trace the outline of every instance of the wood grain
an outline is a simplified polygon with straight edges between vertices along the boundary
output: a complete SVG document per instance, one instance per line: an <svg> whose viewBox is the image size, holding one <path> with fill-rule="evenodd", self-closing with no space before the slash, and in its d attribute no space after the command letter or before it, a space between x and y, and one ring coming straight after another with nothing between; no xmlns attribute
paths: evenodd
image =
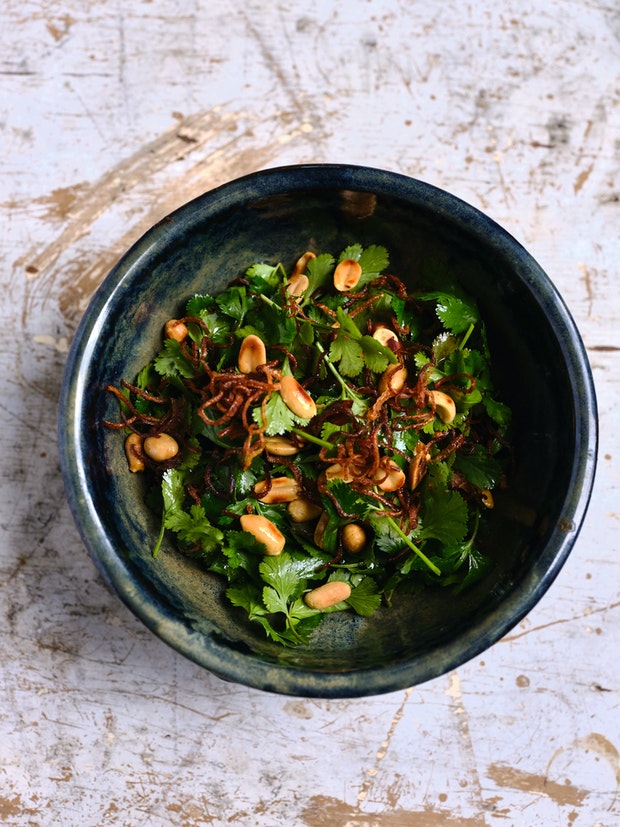
<svg viewBox="0 0 620 827"><path fill-rule="evenodd" d="M620 11L615 3L540 0L412 3L407 0L345 0L342 4L226 0L32 3L6 0L0 12L0 135L2 394L0 402L3 441L0 567L0 821L7 825L123 825L297 825L309 827L492 827L614 827L620 823L620 599L618 431L620 326L617 275L620 256ZM545 267L575 317L591 359L600 406L601 448L597 481L586 523L567 565L535 611L484 656L421 687L368 700L340 702L281 698L225 684L176 655L156 639L107 591L82 548L66 504L56 453L56 406L66 351L94 288L126 248L153 222L204 190L254 169L307 161L353 162L394 169L443 187L482 209L516 236Z"/></svg>

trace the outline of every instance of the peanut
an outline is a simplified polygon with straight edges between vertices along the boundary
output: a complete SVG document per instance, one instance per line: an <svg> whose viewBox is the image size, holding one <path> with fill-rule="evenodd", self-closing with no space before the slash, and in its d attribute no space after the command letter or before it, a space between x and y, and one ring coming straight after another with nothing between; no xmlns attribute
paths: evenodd
<svg viewBox="0 0 620 827"><path fill-rule="evenodd" d="M317 257L314 253L310 251L306 251L297 261L294 270L293 269L292 277L306 273L308 262Z"/></svg>
<svg viewBox="0 0 620 827"><path fill-rule="evenodd" d="M494 506L494 500L492 492L488 489L482 489L480 492L480 500L483 506L491 510Z"/></svg>
<svg viewBox="0 0 620 827"><path fill-rule="evenodd" d="M241 373L248 374L255 371L257 367L266 363L266 350L264 342L256 334L250 334L242 340L238 357L238 367Z"/></svg>
<svg viewBox="0 0 620 827"><path fill-rule="evenodd" d="M395 394L400 392L404 386L407 378L408 373L406 368L401 362L388 368L381 376L378 387L381 394L388 392Z"/></svg>
<svg viewBox="0 0 620 827"><path fill-rule="evenodd" d="M296 415L303 419L310 419L316 415L317 411L316 404L310 395L296 379L291 375L283 375L280 381L280 394L287 407Z"/></svg>
<svg viewBox="0 0 620 827"><path fill-rule="evenodd" d="M430 454L428 448L424 443L420 441L414 446L414 454L409 464L409 486L411 490L415 489L421 481L427 469L430 459Z"/></svg>
<svg viewBox="0 0 620 827"><path fill-rule="evenodd" d="M285 545L286 541L284 536L273 522L261 515L253 514L243 514L240 519L242 530L250 534L259 542L264 543L266 556L276 556L280 555Z"/></svg>
<svg viewBox="0 0 620 827"><path fill-rule="evenodd" d="M347 483L352 482L354 478L350 471L345 469L341 464L336 462L328 466L325 470L325 477L327 481L336 480L342 480Z"/></svg>
<svg viewBox="0 0 620 827"><path fill-rule="evenodd" d="M139 472L144 470L145 466L143 458L143 441L141 436L135 433L130 433L125 440L124 447L130 472Z"/></svg>
<svg viewBox="0 0 620 827"><path fill-rule="evenodd" d="M333 282L336 289L341 292L345 292L354 288L359 282L362 272L362 268L358 261L351 259L345 259L336 266L333 277Z"/></svg>
<svg viewBox="0 0 620 827"><path fill-rule="evenodd" d="M145 437L143 445L145 454L151 459L156 462L163 462L173 458L179 453L179 446L177 442L173 437L166 433L161 433L156 435Z"/></svg>
<svg viewBox="0 0 620 827"><path fill-rule="evenodd" d="M321 506L302 498L298 498L289 502L287 509L289 515L294 522L298 523L307 522L320 516L322 512Z"/></svg>
<svg viewBox="0 0 620 827"><path fill-rule="evenodd" d="M375 329L372 335L373 338L383 345L389 347L394 350L395 346L399 344L398 336L389 328L383 325L379 325Z"/></svg>
<svg viewBox="0 0 620 827"><path fill-rule="evenodd" d="M323 610L334 606L343 601L347 600L351 594L351 588L349 584L343 581L334 580L323 584L307 593L304 597L304 601L309 608L319 610Z"/></svg>
<svg viewBox="0 0 620 827"><path fill-rule="evenodd" d="M319 548L323 548L323 544L324 534L328 524L329 520L329 515L327 511L322 511L321 515L314 530L313 539L315 543Z"/></svg>
<svg viewBox="0 0 620 827"><path fill-rule="evenodd" d="M394 460L384 460L374 476L377 486L382 490L388 492L393 492L403 487L406 479L406 475Z"/></svg>
<svg viewBox="0 0 620 827"><path fill-rule="evenodd" d="M429 393L435 407L436 413L444 424L448 424L454 420L456 413L456 406L454 400L447 394L438 390L431 390Z"/></svg>
<svg viewBox="0 0 620 827"><path fill-rule="evenodd" d="M309 278L303 273L299 273L291 276L286 285L286 292L294 298L300 298L309 286Z"/></svg>
<svg viewBox="0 0 620 827"><path fill-rule="evenodd" d="M166 337L180 342L184 341L188 334L188 329L184 323L175 319L169 319L165 325L164 332Z"/></svg>
<svg viewBox="0 0 620 827"><path fill-rule="evenodd" d="M266 437L264 440L265 447L268 452L276 456L295 456L300 450L299 445L294 441L282 436L274 436L272 437Z"/></svg>
<svg viewBox="0 0 620 827"><path fill-rule="evenodd" d="M254 492L257 498L263 503L268 504L290 502L298 498L298 486L295 479L287 476L272 477L270 487L266 480L261 480L254 485Z"/></svg>
<svg viewBox="0 0 620 827"><path fill-rule="evenodd" d="M360 552L366 544L367 540L366 530L358 523L347 523L342 530L342 544L347 551L353 554Z"/></svg>

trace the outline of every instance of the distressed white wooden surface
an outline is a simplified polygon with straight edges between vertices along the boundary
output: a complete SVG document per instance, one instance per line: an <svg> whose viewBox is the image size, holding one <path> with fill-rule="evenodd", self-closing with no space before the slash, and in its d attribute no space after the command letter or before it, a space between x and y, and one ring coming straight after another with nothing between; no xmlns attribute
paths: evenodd
<svg viewBox="0 0 620 827"><path fill-rule="evenodd" d="M2 488L0 494L0 823L7 825L86 827L93 825L298 825L302 827L543 827L617 827L620 823L620 604L618 435L620 328L617 276L620 257L620 7L617 0L342 1L260 0L64 0L5 0L0 11L0 255ZM589 514L573 553L551 590L522 624L482 657L424 686L367 700L341 702L282 698L223 683L158 642L107 590L84 552L66 505L55 445L56 403L67 346L93 289L120 253L154 221L198 193L253 169L302 161L345 161L395 169L448 189L497 219L533 253L562 292L579 326L591 359L600 402L601 445L598 477Z"/></svg>

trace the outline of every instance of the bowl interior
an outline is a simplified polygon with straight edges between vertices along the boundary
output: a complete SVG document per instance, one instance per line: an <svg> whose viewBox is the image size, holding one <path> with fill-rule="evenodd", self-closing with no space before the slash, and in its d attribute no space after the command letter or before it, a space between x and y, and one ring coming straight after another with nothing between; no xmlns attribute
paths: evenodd
<svg viewBox="0 0 620 827"><path fill-rule="evenodd" d="M567 311L546 276L526 252L497 225L463 202L420 182L362 168L308 167L268 171L223 187L188 204L152 230L127 254L100 288L79 329L67 367L60 416L61 454L69 499L89 553L122 599L165 641L220 676L271 691L305 695L353 696L392 690L437 676L482 651L521 619L551 583L577 535L591 486L595 451L595 402L582 344ZM340 613L328 616L309 647L286 650L269 642L261 630L223 600L222 582L166 545L155 560L151 554L159 524L143 503L143 479L127 472L121 437L102 426L103 419L116 417L116 403L105 387L133 377L158 349L165 320L178 314L193 293L217 292L255 261L291 263L308 248L338 254L348 243L383 244L390 252L391 270L412 287L420 285L431 261L440 259L477 300L488 328L495 380L515 416L515 466L508 489L498 497L485 543L496 564L486 580L456 599L447 591L426 589L367 619Z"/></svg>

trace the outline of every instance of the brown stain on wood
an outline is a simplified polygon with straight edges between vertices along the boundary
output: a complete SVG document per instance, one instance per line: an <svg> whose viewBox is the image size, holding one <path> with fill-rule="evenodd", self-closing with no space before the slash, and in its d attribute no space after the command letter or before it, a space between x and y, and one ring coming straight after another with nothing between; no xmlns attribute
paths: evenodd
<svg viewBox="0 0 620 827"><path fill-rule="evenodd" d="M23 816L35 816L39 814L38 810L24 806L21 795L17 794L12 797L4 796L0 796L0 823L5 824L10 824L9 818Z"/></svg>
<svg viewBox="0 0 620 827"><path fill-rule="evenodd" d="M60 312L66 322L75 327L96 288L126 250L150 228L174 210L199 195L228 181L269 165L277 158L281 145L296 139L308 141L312 130L284 112L272 117L264 114L265 122L255 123L242 113L227 112L218 107L210 111L178 119L174 126L119 163L92 184L81 183L54 191L39 200L45 221L63 221L62 229L55 238L42 249L31 248L13 264L16 270L26 274L26 289L22 317L23 325L35 308L37 301L53 292L57 297ZM77 243L88 234L94 223L119 202L129 203L131 199L138 201L136 221L128 224L126 232L112 240L105 249L96 251L86 260L82 251L72 252ZM159 180L174 164L188 158L195 160L181 169L172 186Z"/></svg>
<svg viewBox="0 0 620 827"><path fill-rule="evenodd" d="M578 175L575 181L573 186L574 194L578 193L586 183L592 172L594 167L594 163L591 163L586 169L581 171Z"/></svg>
<svg viewBox="0 0 620 827"><path fill-rule="evenodd" d="M64 38L69 32L74 23L77 21L68 14L65 14L53 20L48 20L46 24L46 28L56 43Z"/></svg>
<svg viewBox="0 0 620 827"><path fill-rule="evenodd" d="M353 827L489 827L484 814L471 817L462 817L445 808L426 807L421 810L410 810L396 809L386 810L376 814L365 814L360 812L356 806L352 806L341 800L330 796L316 795L308 800L300 816L305 827Z"/></svg>
<svg viewBox="0 0 620 827"><path fill-rule="evenodd" d="M589 791L569 783L563 784L549 780L546 775L531 773L503 764L497 763L488 767L487 774L497 786L535 795L544 796L551 799L559 806L581 807Z"/></svg>

